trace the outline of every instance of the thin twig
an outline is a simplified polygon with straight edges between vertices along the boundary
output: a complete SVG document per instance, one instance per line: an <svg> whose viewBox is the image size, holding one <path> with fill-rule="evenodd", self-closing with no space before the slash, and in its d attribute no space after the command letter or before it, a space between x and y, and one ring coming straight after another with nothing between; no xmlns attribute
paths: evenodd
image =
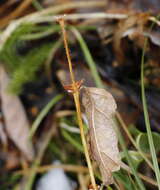
<svg viewBox="0 0 160 190"><path fill-rule="evenodd" d="M89 155L88 149L87 148L87 144L85 138L85 134L84 132L82 119L80 105L79 97L79 93L78 89L76 85L75 78L73 73L71 60L68 46L67 39L67 35L65 29L64 20L62 19L60 19L59 22L61 26L63 35L64 44L66 52L67 59L68 61L70 74L72 83L73 91L74 102L75 102L77 114L78 122L80 128L80 132L85 155L88 167L91 180L91 182L94 188L97 189L95 180L94 175L94 174L91 162Z"/></svg>
<svg viewBox="0 0 160 190"><path fill-rule="evenodd" d="M25 1L21 1L23 2L13 11L7 16L5 18L1 19L0 24L0 28L4 27L5 26L13 19L21 15L22 12L28 7L29 7L29 6L32 2L34 0L23 0Z"/></svg>
<svg viewBox="0 0 160 190"><path fill-rule="evenodd" d="M149 159L148 159L137 145L135 141L129 132L126 125L122 119L121 115L117 112L116 111L116 116L118 120L121 125L121 126L127 135L131 142L135 147L138 151L139 153L146 162L150 167L153 171L154 170L153 166Z"/></svg>
<svg viewBox="0 0 160 190"><path fill-rule="evenodd" d="M150 178L138 172L138 176L142 179L148 183L153 184L151 185L157 186L157 182ZM133 173L130 168L129 166L122 162L121 163L121 168L122 168L128 172L132 174L133 174Z"/></svg>
<svg viewBox="0 0 160 190"><path fill-rule="evenodd" d="M38 173L43 173L56 168L60 168L66 171L67 172L85 173L88 173L88 168L83 166L77 165L70 165L60 164L56 164L54 165L50 165L40 166L35 169L35 172ZM16 171L15 174L18 175L25 175L29 174L32 170L32 168L26 168L28 169Z"/></svg>
<svg viewBox="0 0 160 190"><path fill-rule="evenodd" d="M80 165L60 164L56 165L56 164L54 165L50 165L40 166L34 169L36 170L33 170L37 173L42 173L46 172L55 168L60 168L66 171L67 172L84 173L88 173L88 168ZM157 186L157 182L150 178L140 173L138 173L139 177L148 183L153 184L151 185ZM30 174L31 171L32 173L32 168L27 168L24 170L20 170L15 172L14 174L17 175L26 175ZM132 174L132 173L130 169L126 164L125 166L121 167L125 170Z"/></svg>

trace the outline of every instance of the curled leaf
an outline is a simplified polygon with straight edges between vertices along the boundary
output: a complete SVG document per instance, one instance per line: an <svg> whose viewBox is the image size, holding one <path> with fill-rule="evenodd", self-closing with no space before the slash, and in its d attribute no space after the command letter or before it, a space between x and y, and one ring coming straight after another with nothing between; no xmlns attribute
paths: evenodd
<svg viewBox="0 0 160 190"><path fill-rule="evenodd" d="M101 172L103 183L107 185L113 183L112 172L116 171L120 169L120 160L118 146L118 142L114 128L115 123L114 122L114 116L116 109L116 103L114 99L110 93L103 89L97 88L93 88L83 87L82 90L82 105L84 106L85 110L85 114L86 114L89 125L89 136L91 152L93 159L97 162Z"/></svg>

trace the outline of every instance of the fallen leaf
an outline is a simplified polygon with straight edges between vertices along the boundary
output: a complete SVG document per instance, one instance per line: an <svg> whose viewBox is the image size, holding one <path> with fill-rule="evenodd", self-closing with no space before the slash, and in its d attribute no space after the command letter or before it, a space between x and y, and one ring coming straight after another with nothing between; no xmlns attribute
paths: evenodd
<svg viewBox="0 0 160 190"><path fill-rule="evenodd" d="M0 66L0 94L2 111L4 118L5 127L9 137L21 151L25 156L28 160L32 160L34 155L33 147L31 143L28 139L29 131L29 123L24 109L21 103L19 98L17 96L9 94L6 89L7 89L9 81L9 78L7 74L2 66Z"/></svg>
<svg viewBox="0 0 160 190"><path fill-rule="evenodd" d="M114 128L115 123L114 122L114 116L116 109L116 103L114 99L110 93L103 89L98 88L94 88L82 87L82 105L83 105L85 109L85 113L89 124L89 132L88 137L89 135L91 153L93 158L98 164L101 172L103 183L106 185L113 183L113 181L112 172L116 171L120 169L120 159L118 147L118 142Z"/></svg>
<svg viewBox="0 0 160 190"><path fill-rule="evenodd" d="M4 126L1 120L0 123L0 140L2 143L4 147L6 147L8 143L7 141L7 137L5 132L4 130Z"/></svg>

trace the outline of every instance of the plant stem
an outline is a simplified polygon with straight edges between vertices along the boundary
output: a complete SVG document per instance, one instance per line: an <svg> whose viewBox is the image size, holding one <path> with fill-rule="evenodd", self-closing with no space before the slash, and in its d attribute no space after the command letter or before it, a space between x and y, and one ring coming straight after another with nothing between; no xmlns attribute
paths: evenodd
<svg viewBox="0 0 160 190"><path fill-rule="evenodd" d="M60 19L59 22L62 29L63 38L64 42L65 49L68 62L70 74L71 79L72 83L73 91L73 95L76 108L77 115L79 127L80 129L81 138L84 149L84 151L88 167L91 180L92 185L95 190L97 189L95 180L94 175L94 174L91 162L89 155L89 154L86 141L85 136L83 125L81 113L80 103L79 98L79 93L78 89L76 85L75 78L73 72L71 60L68 46L67 39L67 35L65 29L64 20L62 19Z"/></svg>
<svg viewBox="0 0 160 190"><path fill-rule="evenodd" d="M152 133L151 129L149 116L147 103L145 91L144 76L144 59L145 53L147 46L147 38L146 38L144 43L143 52L142 50L141 65L141 93L143 108L144 112L144 116L145 122L147 133L149 145L152 158L155 174L157 181L158 185L158 189L160 190L160 171L159 167L156 153L155 149L155 145L154 145ZM153 26L153 24L152 23L151 30Z"/></svg>
<svg viewBox="0 0 160 190"><path fill-rule="evenodd" d="M131 142L138 151L139 153L146 162L150 167L154 172L154 168L151 162L150 161L141 150L136 143L132 136L129 132L127 127L121 116L119 112L116 112L116 116L121 126L127 135Z"/></svg>

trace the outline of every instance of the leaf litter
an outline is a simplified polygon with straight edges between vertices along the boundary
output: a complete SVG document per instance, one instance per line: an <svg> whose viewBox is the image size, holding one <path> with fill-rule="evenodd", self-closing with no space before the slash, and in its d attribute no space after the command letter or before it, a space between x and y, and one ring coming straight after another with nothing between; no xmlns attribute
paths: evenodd
<svg viewBox="0 0 160 190"><path fill-rule="evenodd" d="M9 94L9 92L7 92L7 88L10 80L9 77L2 66L1 64L0 69L0 91L1 103L2 111L4 119L5 126L7 133L9 137L15 144L27 159L31 161L34 157L34 152L32 143L30 142L28 138L29 134L29 124L25 111L19 98L17 97L19 96Z"/></svg>

